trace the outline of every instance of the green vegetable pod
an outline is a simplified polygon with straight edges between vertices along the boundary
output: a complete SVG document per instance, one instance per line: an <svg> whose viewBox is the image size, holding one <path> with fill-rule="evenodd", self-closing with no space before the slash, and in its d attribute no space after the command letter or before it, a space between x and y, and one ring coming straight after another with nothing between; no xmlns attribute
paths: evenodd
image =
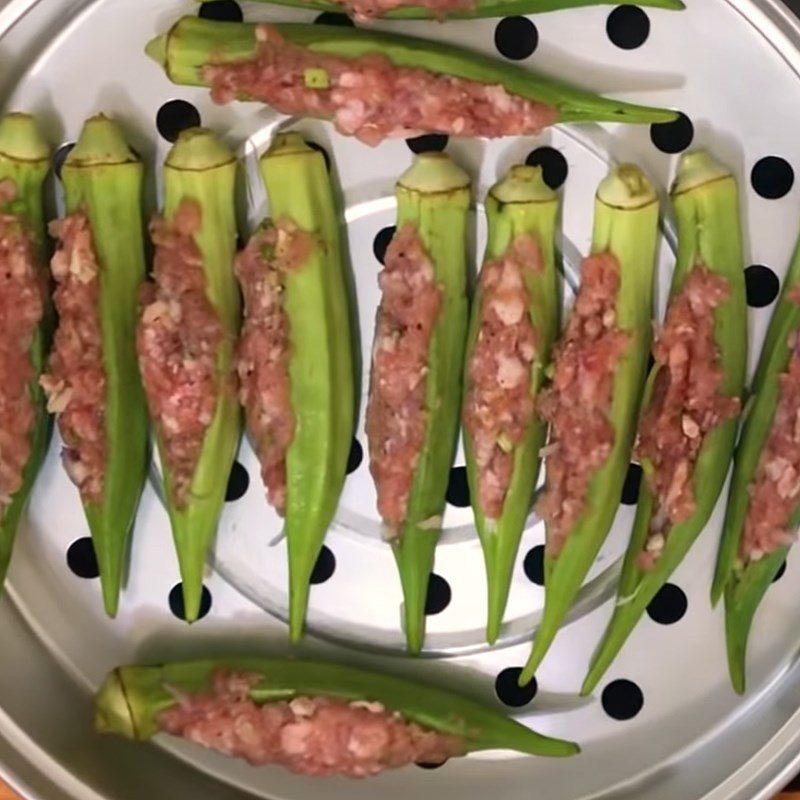
<svg viewBox="0 0 800 800"><path fill-rule="evenodd" d="M288 332L289 411L294 419L294 433L285 455L285 531L288 541L290 593L290 629L293 642L301 637L308 603L310 579L343 487L354 426L355 392L348 292L339 231L340 223L323 154L309 147L298 133L279 134L259 164L269 200L270 225L284 232L288 241L299 241L304 250L297 263L281 272L280 296ZM271 442L260 442L266 453ZM282 246L278 237L276 251Z"/></svg>
<svg viewBox="0 0 800 800"><path fill-rule="evenodd" d="M555 240L559 203L556 193L545 184L540 167L516 166L489 191L486 200L488 235L484 264L473 301L465 367L464 436L467 470L476 527L484 550L488 587L487 639L491 644L497 639L507 601L519 543L530 510L540 465L539 451L545 443L547 426L534 410L558 332L559 284L556 267ZM497 473L509 475L497 490Z"/></svg>
<svg viewBox="0 0 800 800"><path fill-rule="evenodd" d="M449 474L457 445L464 351L468 325L467 288L467 217L470 201L470 179L445 153L422 153L397 182L397 232L386 253L386 266L380 282L384 290L376 328L367 423L371 468L378 492L378 504L395 554L403 587L405 632L410 653L419 653L423 643L427 589L443 515ZM399 284L395 276L415 289L404 296L384 287ZM403 318L393 315L399 305L411 310ZM418 336L419 326L426 330L427 337Z"/></svg>
<svg viewBox="0 0 800 800"><path fill-rule="evenodd" d="M138 308L138 289L146 274L142 209L143 166L115 122L99 114L86 122L61 171L67 217L57 224L62 251L53 258L53 270L60 285L55 297L60 319L50 364L51 378L62 378L62 384L49 394L67 446L63 459L72 479L79 484L97 558L105 608L110 617L116 614L131 534L147 472L148 432L146 404L137 367L135 336ZM101 364L77 363L76 354L71 352L75 335L83 324L68 307L78 300L87 260L94 263L87 274L97 271L96 308L84 308L87 320L96 316L101 342ZM83 436L72 412L97 418L104 441L99 453L91 436ZM104 395L95 405L82 407L88 388L86 375L96 371L104 384ZM72 257L67 276L57 274L59 257ZM85 353L93 353L95 344L89 336L80 343ZM89 254L83 251L82 227L88 224ZM93 472L99 468L102 489L99 493ZM63 380L70 387L63 393Z"/></svg>
<svg viewBox="0 0 800 800"><path fill-rule="evenodd" d="M651 334L652 297L658 228L659 204L655 189L638 167L622 164L601 183L597 193L591 257L584 262L585 269L595 258L606 259L612 257L618 266L618 283L612 328L624 341L611 380L609 411L604 416L611 433L607 455L588 479L580 513L564 534L563 541L557 541L554 522L546 522L547 544L545 558L545 607L529 659L520 677L521 685L531 679L553 641L608 534L616 514L635 436L637 415L644 385ZM559 345L556 350L555 371L557 379L559 359L567 357ZM550 442L556 447L569 446L569 442ZM550 474L543 501L550 490ZM582 304L580 291L575 306ZM553 463L546 461L549 474ZM584 329L577 341L587 335Z"/></svg>
<svg viewBox="0 0 800 800"><path fill-rule="evenodd" d="M301 698L328 698L369 707L376 703L375 713L398 712L407 723L414 723L424 729L453 737L462 744L462 752L496 749L508 749L532 755L563 757L579 753L578 746L570 742L542 736L500 713L466 697L422 683L334 663L270 658L231 658L217 661L176 662L162 665L120 667L109 674L95 697L95 727L99 732L118 734L132 739L147 740L160 731L160 716L198 694L209 693L215 676L231 674L248 676L245 698L258 706ZM307 726L314 727L315 717L306 715Z"/></svg>
<svg viewBox="0 0 800 800"><path fill-rule="evenodd" d="M459 19L500 17L541 13L597 5L638 5L673 10L683 10L685 6L682 0L623 0L616 2L609 0L476 0L470 3L453 3L453 7L433 8L428 5L398 2L396 6L385 10L379 5L375 7L365 2L336 2L332 0L261 0L275 4L333 12L346 12L361 21L368 21L373 18L404 19L454 18Z"/></svg>
<svg viewBox="0 0 800 800"><path fill-rule="evenodd" d="M647 459L642 459L643 475L631 540L625 557L614 614L593 658L581 692L588 694L595 688L655 596L684 558L708 521L722 490L733 452L737 430L736 407L744 389L747 351L747 318L738 191L735 177L704 152L693 152L682 157L672 194L679 235L677 259L671 290L667 319L686 282L702 266L713 280L724 279L728 296L709 312L713 315L712 337L721 378L718 390L722 401L730 404L729 413L705 433L696 458L690 484L693 496L693 511L680 521L667 522L659 543L658 556L649 566L641 560L651 554L657 502L651 483L654 479L654 465ZM659 356L648 381L643 414L665 402L665 385L660 383L659 373L669 374Z"/></svg>
<svg viewBox="0 0 800 800"><path fill-rule="evenodd" d="M10 113L0 119L0 217L11 217L19 222L23 236L29 236L30 254L43 282L47 264L47 251L42 196L43 183L49 170L50 148L40 133L35 120L26 114ZM45 302L40 314L40 323L33 332L29 353L29 362L32 372L27 391L35 414L27 439L29 452L22 469L20 486L4 502L0 500L0 587L2 587L11 557L16 531L48 447L52 426L46 407L45 395L39 384L39 377L43 369L52 326L50 302ZM4 305L2 294L5 290L0 282L0 306Z"/></svg>
<svg viewBox="0 0 800 800"><path fill-rule="evenodd" d="M263 25L209 21L188 15L180 20L166 33L147 44L147 53L163 67L170 80L181 85L211 86L213 71L257 60L264 45L275 46L276 59L280 57L280 46L284 44L290 48L295 64L300 57L307 59L307 68L300 74L292 97L274 97L279 109L288 113L324 117L335 116L339 108L330 90L342 60L379 55L395 67L416 69L417 80L424 81L423 72L504 89L518 109L495 129L487 130L486 135L535 132L546 125L561 122L602 121L650 124L675 120L677 114L670 110L648 107L605 98L574 88L556 80L538 75L518 65L494 59L461 47L412 37L351 27L290 23ZM435 121L442 132L457 135L470 115L470 105L462 100L455 117ZM222 79L218 99L252 99L247 92ZM538 104L529 130L518 127L526 100ZM395 122L376 115L371 124L382 127L383 136L390 135ZM368 67L362 61L354 61L349 72ZM390 71L383 70L382 80L391 80ZM319 90L316 96L305 97L304 92ZM275 85L267 81L261 88L268 90ZM433 90L432 84L425 84L424 91ZM283 71L284 81L288 81L288 72ZM359 98L369 104L369 96Z"/></svg>
<svg viewBox="0 0 800 800"><path fill-rule="evenodd" d="M800 306L797 301L800 281L800 246L797 247L784 282L782 292L772 318L754 380L734 461L734 468L716 571L712 588L712 601L715 605L724 595L729 669L734 689L741 694L745 689L745 663L747 642L754 617L759 605L786 558L790 545L787 536L782 543L776 542L757 559L741 557L746 525L751 508L751 489L759 472L764 472L763 454L771 450L770 438L782 427L793 439L796 429L785 421L785 411L778 417L779 407L785 390L781 386L790 365L796 358L796 339L800 325ZM790 534L800 522L800 500L791 498L795 487L789 486L788 491L776 497L774 505L784 512L773 517L775 510L763 515L764 520ZM789 443L794 453L800 452L800 444Z"/></svg>
<svg viewBox="0 0 800 800"><path fill-rule="evenodd" d="M174 232L169 236L181 234L181 217L193 209L196 218L194 224L183 230L184 237L177 252L189 252L186 260L171 267L176 275L194 268L194 257L199 256L204 287L201 296L194 299L195 305L206 309L207 323L218 330L211 370L212 412L202 434L198 451L189 470L189 479L178 477L167 448L163 416L160 420L153 412L159 399L151 388L140 344L140 359L161 458L165 500L172 528L182 581L185 620L192 622L199 616L206 556L213 540L224 503L228 478L240 443L241 417L235 386L234 367L235 345L240 325L240 295L233 268L237 236L234 193L237 165L235 155L209 130L197 128L182 132L167 156L164 167L164 198L163 221ZM157 245L155 275L159 274L159 249ZM184 343L193 331L183 330ZM196 353L186 350L187 357L196 357ZM138 339L143 339L142 323ZM146 307L142 319L148 317Z"/></svg>

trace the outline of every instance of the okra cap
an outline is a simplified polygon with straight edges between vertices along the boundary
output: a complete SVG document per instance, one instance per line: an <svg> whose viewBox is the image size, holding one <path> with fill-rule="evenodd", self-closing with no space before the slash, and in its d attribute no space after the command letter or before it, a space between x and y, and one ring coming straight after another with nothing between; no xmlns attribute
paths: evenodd
<svg viewBox="0 0 800 800"><path fill-rule="evenodd" d="M608 207L628 210L633 210L650 205L658 200L658 196L654 186L641 169L633 164L625 163L614 168L611 172L600 184L597 191L597 199Z"/></svg>
<svg viewBox="0 0 800 800"><path fill-rule="evenodd" d="M134 163L140 161L128 144L120 128L116 122L103 114L99 114L88 119L84 124L77 142L70 152L64 164L64 168L75 168Z"/></svg>
<svg viewBox="0 0 800 800"><path fill-rule="evenodd" d="M168 153L165 163L166 167L179 170L190 171L204 171L223 166L235 161L235 155L217 136L214 132L208 129L196 127L188 129L180 133L176 142Z"/></svg>
<svg viewBox="0 0 800 800"><path fill-rule="evenodd" d="M132 739L136 738L136 730L131 709L127 701L119 672L115 668L106 678L97 693L94 706L94 720L95 730L100 733L112 733L121 735Z"/></svg>
<svg viewBox="0 0 800 800"><path fill-rule="evenodd" d="M42 136L35 120L31 115L22 113L12 112L0 118L0 157L5 157L16 161L35 162L50 160L50 148Z"/></svg>
<svg viewBox="0 0 800 800"><path fill-rule="evenodd" d="M469 187L470 181L468 174L455 163L448 155L438 152L425 152L415 156L411 166L400 177L398 181L398 187L417 193L428 194L446 193Z"/></svg>
<svg viewBox="0 0 800 800"><path fill-rule="evenodd" d="M545 182L542 168L538 166L515 165L507 172L505 176L490 189L490 194L499 202L503 204L518 203L545 203L552 202L557 199L557 193Z"/></svg>
<svg viewBox="0 0 800 800"><path fill-rule="evenodd" d="M712 182L729 178L732 174L730 170L718 162L704 150L697 150L684 154L680 160L675 181L671 190L673 195L681 194L698 188Z"/></svg>

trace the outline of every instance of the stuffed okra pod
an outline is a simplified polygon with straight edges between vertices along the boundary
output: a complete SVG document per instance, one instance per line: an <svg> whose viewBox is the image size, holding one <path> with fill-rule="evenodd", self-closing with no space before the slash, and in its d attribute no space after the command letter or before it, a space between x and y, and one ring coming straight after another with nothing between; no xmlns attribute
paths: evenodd
<svg viewBox="0 0 800 800"><path fill-rule="evenodd" d="M135 339L138 289L146 274L142 209L143 166L113 121L101 115L88 119L61 172L67 216L51 224L51 232L58 240L51 267L57 286L54 298L59 317L48 373L42 377L50 411L55 412L64 445L62 460L67 473L80 491L97 558L105 608L110 617L116 614L128 547L146 474L148 448L146 407L136 359Z"/></svg>
<svg viewBox="0 0 800 800"><path fill-rule="evenodd" d="M180 662L162 665L121 667L110 673L95 698L95 727L99 732L120 734L132 739L146 740L163 731L258 765L276 764L305 775L363 777L415 762L438 763L479 750L507 749L533 755L563 757L579 753L577 744L542 736L500 713L463 696L413 681L332 663L268 658L234 658L221 661Z"/></svg>
<svg viewBox="0 0 800 800"><path fill-rule="evenodd" d="M730 172L701 151L683 156L671 194L678 224L678 254L666 316L654 347L655 366L650 374L639 426L636 454L644 470L632 535L623 566L616 607L609 626L595 654L582 690L585 695L593 690L664 583L681 562L710 517L722 489L732 457L745 378L747 354L747 316L737 183Z"/></svg>
<svg viewBox="0 0 800 800"><path fill-rule="evenodd" d="M382 292L375 333L367 421L370 467L377 489L379 511L396 556L403 589L405 630L409 652L418 653L423 643L427 588L443 514L448 478L457 442L464 350L468 324L466 229L470 195L470 177L443 153L425 153L416 157L411 167L400 177L396 189L398 207L396 232L387 249L379 281Z"/></svg>
<svg viewBox="0 0 800 800"><path fill-rule="evenodd" d="M50 149L42 137L33 118L23 114L9 114L0 119L0 377L0 547L0 589L7 572L17 528L47 449L51 426L39 377L43 370L51 323L47 293L45 230L43 211L42 186L49 169Z"/></svg>
<svg viewBox="0 0 800 800"><path fill-rule="evenodd" d="M240 319L240 295L233 268L237 235L235 217L234 188L237 166L234 154L207 129L191 129L182 133L168 155L164 167L164 214L150 223L155 249L153 279L141 288L142 309L136 338L140 367L158 445L167 507L180 566L186 621L194 621L199 613L205 560L223 507L229 474L238 448L241 422L236 389L234 354Z"/></svg>
<svg viewBox="0 0 800 800"><path fill-rule="evenodd" d="M783 563L794 540L800 509L800 348L798 337L800 327L800 244L796 250L768 331L760 361L751 389L751 395L734 461L734 468L717 567L712 590L712 600L715 605L724 594L729 668L734 689L741 694L745 689L745 661L747 640L756 610Z"/></svg>
<svg viewBox="0 0 800 800"><path fill-rule="evenodd" d="M536 75L523 67L444 43L349 27L293 23L260 25L211 21L185 16L166 33L150 42L146 52L163 66L169 78L178 84L211 86L213 98L222 103L237 99L262 101L289 115L332 119L338 131L374 145L386 138L432 132L463 136L533 135L551 124L570 121L665 122L677 118L673 111L644 107L600 97Z"/></svg>
<svg viewBox="0 0 800 800"><path fill-rule="evenodd" d="M497 638L507 600L518 547L531 505L547 428L535 408L558 329L559 284L555 263L555 234L559 203L556 194L545 184L540 167L516 166L491 189L486 199L488 230L487 248L473 304L467 348L463 418L467 470L476 525L484 549L488 586L487 640L492 644Z"/></svg>
<svg viewBox="0 0 800 800"><path fill-rule="evenodd" d="M344 12L360 22L367 23L377 18L398 19L425 19L501 17L539 13L596 5L635 5L675 10L681 10L686 7L681 0L602 0L306 0L261 0L269 3L334 12Z"/></svg>
<svg viewBox="0 0 800 800"><path fill-rule="evenodd" d="M539 400L539 412L552 425L546 453L546 487L537 507L546 524L545 577L545 607L530 656L519 682L529 681L548 650L608 534L617 511L633 443L651 339L651 312L658 225L659 203L654 187L637 167L623 164L601 183L597 193L591 255L583 261L580 286L563 333L555 350L551 384Z"/></svg>
<svg viewBox="0 0 800 800"><path fill-rule="evenodd" d="M279 134L261 161L261 173L268 192L270 217L252 238L247 248L237 257L236 268L245 299L245 323L239 350L238 368L249 433L254 439L270 501L284 517L289 557L290 591L290 628L293 641L301 636L308 602L310 578L343 487L354 424L355 393L347 293L337 214L324 157L306 144L298 133Z"/></svg>

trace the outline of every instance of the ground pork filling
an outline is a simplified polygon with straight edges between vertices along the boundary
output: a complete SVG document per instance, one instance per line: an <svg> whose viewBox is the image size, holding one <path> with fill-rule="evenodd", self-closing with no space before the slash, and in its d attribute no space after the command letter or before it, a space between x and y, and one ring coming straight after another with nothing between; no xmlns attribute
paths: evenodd
<svg viewBox="0 0 800 800"><path fill-rule="evenodd" d="M379 277L382 298L378 312L372 363L370 397L367 412L367 429L371 470L377 489L379 513L388 526L395 528L405 520L413 476L425 439L427 416L425 401L429 347L442 302L442 291L435 281L435 271L417 229L410 223L398 230L387 249L384 268Z"/></svg>
<svg viewBox="0 0 800 800"><path fill-rule="evenodd" d="M609 415L613 397L613 385L618 365L630 342L630 335L617 326L616 305L620 287L620 267L615 257L608 252L585 258L582 267L581 285L563 335L556 349L552 385L541 394L538 411L551 425L550 442L546 449L546 488L536 507L547 524L547 553L554 556L561 551L571 529L584 509L589 482L611 453L615 434Z"/></svg>
<svg viewBox="0 0 800 800"><path fill-rule="evenodd" d="M478 473L479 500L486 518L496 519L500 516L513 473L514 449L522 443L535 412L531 391L532 368L536 353L536 333L529 314L530 295L525 283L526 277L542 270L541 254L536 239L528 234L522 234L515 238L504 255L483 265L479 279L482 300L477 338L468 366L468 382L463 422L472 442Z"/></svg>
<svg viewBox="0 0 800 800"><path fill-rule="evenodd" d="M156 217L149 226L155 249L153 283L147 282L141 289L141 315L137 333L138 358L149 409L161 442L162 455L171 474L173 501L179 508L185 505L206 432L213 419L222 385L216 366L217 353L224 337L224 331L215 309L207 296L202 256L194 238L201 225L201 208L193 201L183 201L171 221Z"/></svg>
<svg viewBox="0 0 800 800"><path fill-rule="evenodd" d="M730 296L729 282L698 264L691 272L679 293L670 301L663 328L657 338L653 350L656 365L660 367L655 382L651 399L640 423L636 454L639 459L652 464L652 472L647 479L654 498L654 510L644 551L638 555L638 563L642 569L652 569L663 550L671 526L686 520L694 513L696 507L692 482L695 465L706 434L721 423L739 415L740 400L720 393L723 376L718 347L715 340L715 309Z"/></svg>
<svg viewBox="0 0 800 800"><path fill-rule="evenodd" d="M34 378L34 369L30 359L30 352L43 312L43 285L37 269L33 239L17 216L0 212L0 523L13 496L22 486L24 468L31 454L31 435L36 419L36 410L31 392L31 382ZM0 206L13 200L16 194L14 185L9 181L0 181Z"/></svg>
<svg viewBox="0 0 800 800"><path fill-rule="evenodd" d="M449 13L472 10L475 6L474 0L335 0L356 20L360 22L369 22L374 19L382 16L393 9L411 6L424 8L430 11L432 16L442 21Z"/></svg>
<svg viewBox="0 0 800 800"><path fill-rule="evenodd" d="M464 741L458 737L423 728L377 702L344 700L328 697L299 696L289 700L257 705L249 698L249 689L260 681L259 675L220 671L213 675L209 693L184 694L172 689L178 703L160 714L157 721L160 729L233 757L243 758L254 765L278 764L296 773L315 776L341 775L355 778L367 776L415 762L440 763L465 753Z"/></svg>
<svg viewBox="0 0 800 800"><path fill-rule="evenodd" d="M339 133L355 136L367 144L375 145L388 137L403 137L432 132L468 137L536 134L556 121L558 111L551 107L507 92L504 87L434 73L420 68L396 67L386 57L376 54L347 58L318 54L284 41L274 26L262 25L257 28L259 47L257 58L223 65L206 65L203 75L211 84L213 98L218 102L228 102L240 96L247 96L267 103L285 114L332 118Z"/></svg>
<svg viewBox="0 0 800 800"><path fill-rule="evenodd" d="M295 433L295 420L291 403L289 369L290 348L288 319L283 307L283 295L286 274L301 267L307 260L313 247L313 238L288 218L282 218L275 224L270 223L256 233L246 248L237 257L235 264L236 273L242 287L245 304L245 321L239 345L237 366L240 382L240 400L245 409L248 429L256 444L269 501L280 513L284 512L286 489L285 457Z"/></svg>
<svg viewBox="0 0 800 800"><path fill-rule="evenodd" d="M62 460L69 476L79 489L83 500L92 503L102 502L106 445L105 422L106 386L100 313L100 269L94 249L90 224L85 212L78 212L50 224L50 234L58 240L56 251L51 262L51 269L57 285L54 300L59 319L48 371L40 381L48 397L48 410L57 415L59 429L65 446L62 452Z"/></svg>
<svg viewBox="0 0 800 800"><path fill-rule="evenodd" d="M779 377L779 396L771 428L761 454L755 475L748 488L749 503L739 555L743 564L759 561L765 556L793 543L796 537L790 527L790 520L797 506L800 495L800 336L796 330L791 335L788 344L792 351L788 367ZM800 289L795 289L790 298L800 304Z"/></svg>

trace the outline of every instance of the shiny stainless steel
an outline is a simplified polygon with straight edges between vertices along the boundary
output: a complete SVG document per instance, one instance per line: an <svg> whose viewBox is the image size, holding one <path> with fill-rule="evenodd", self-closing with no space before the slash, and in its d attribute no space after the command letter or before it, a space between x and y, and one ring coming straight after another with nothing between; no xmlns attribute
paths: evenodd
<svg viewBox="0 0 800 800"><path fill-rule="evenodd" d="M265 506L253 453L245 446L241 458L252 478L249 492L226 509L207 583L215 601L210 615L190 629L170 616L165 598L178 577L165 515L152 485L144 498L122 613L114 624L102 617L96 583L79 580L64 567L65 548L86 531L74 491L61 474L55 446L40 480L0 611L0 760L11 783L36 800L174 796L309 798L366 800L382 790L389 798L419 792L453 800L491 793L503 800L521 800L535 793L550 800L759 800L771 796L800 764L800 616L792 585L800 572L800 562L791 558L787 575L770 593L758 623L750 661L752 693L739 702L728 688L720 614L708 610L707 592L720 511L675 579L689 594L689 612L680 624L664 629L645 619L608 676L635 679L645 694L645 708L633 722L617 723L605 716L598 700L575 696L593 645L610 611L610 593L632 511L624 509L569 624L539 674L539 695L518 717L549 733L581 740L585 753L568 764L489 754L453 762L435 772L408 769L369 783L313 782L268 769L254 770L167 739L150 748L96 737L90 729L89 694L109 668L122 661L187 656L210 652L285 651L285 563L279 522ZM604 35L605 8L593 8L536 18L542 41L531 62L591 88L685 108L696 124L697 143L711 147L742 175L751 261L783 269L795 238L798 191L774 204L746 192L748 169L760 155L781 154L800 165L800 23L776 0L691 0L684 16L653 11L649 44L632 54L611 47ZM196 6L189 0L0 0L0 105L39 113L54 143L73 140L85 115L101 109L120 117L149 165L160 163L167 148L153 126L157 107L175 96L190 100L242 153L250 180L243 226L251 226L264 211L264 196L254 178L254 158L283 119L252 106L215 108L202 90L173 87L140 53L144 40ZM494 703L492 683L499 670L522 663L541 609L542 592L517 571L502 646L488 651L481 642L485 597L480 551L471 534L469 510L450 507L436 568L453 585L453 600L445 612L429 619L428 659L412 661L400 657L399 592L391 558L381 541L366 464L349 480L329 541L338 561L335 577L313 591L305 653L329 655L454 685ZM652 148L647 130L582 125L531 138L491 143L451 141L448 150L472 172L480 196L502 170L542 143L564 151L571 169L563 200L565 271L573 283L579 254L589 243L593 189L612 161L636 159L664 186L675 162ZM393 219L392 180L411 156L402 141L372 151L332 133L327 125L302 122L299 127L333 152L344 196L351 256L357 277L364 356L368 354L376 298L372 236ZM442 25L405 23L400 28L492 50L492 20ZM311 13L247 5L253 18L310 19ZM752 312L754 360L770 309ZM666 241L660 256L661 301L669 278L670 250ZM542 529L533 518L521 552L542 541ZM474 255L482 248L483 220L478 207ZM155 208L158 184L151 169L147 203Z"/></svg>

